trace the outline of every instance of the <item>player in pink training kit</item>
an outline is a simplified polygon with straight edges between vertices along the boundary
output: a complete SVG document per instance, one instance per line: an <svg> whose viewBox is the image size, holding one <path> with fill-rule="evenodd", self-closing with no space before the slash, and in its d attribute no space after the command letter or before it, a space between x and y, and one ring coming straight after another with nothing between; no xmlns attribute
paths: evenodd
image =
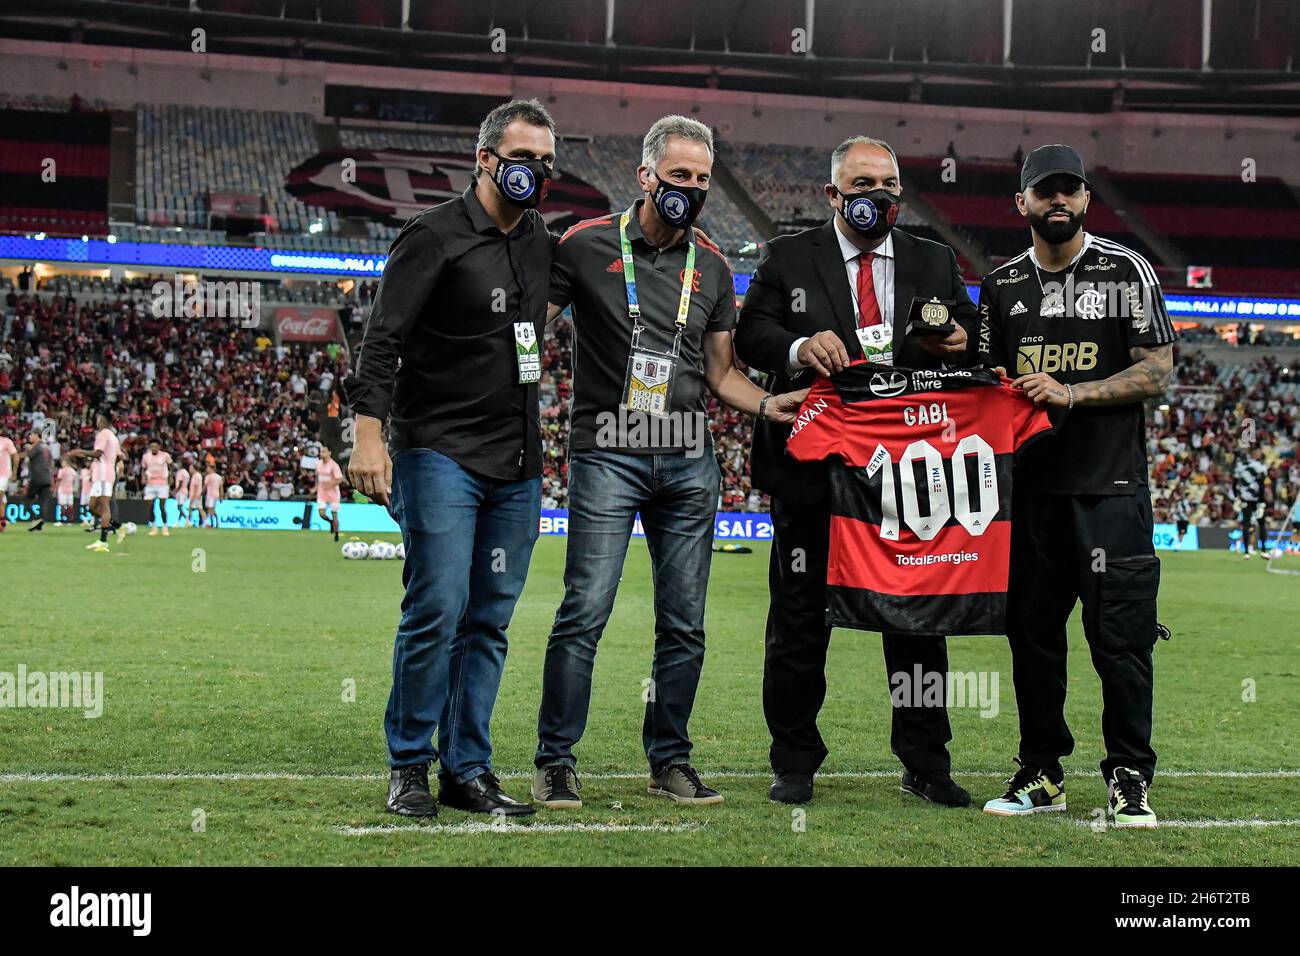
<svg viewBox="0 0 1300 956"><path fill-rule="evenodd" d="M203 471L197 463L191 471L190 476L189 496L190 506L189 516L198 513L198 526L202 527L204 523L203 496Z"/></svg>
<svg viewBox="0 0 1300 956"><path fill-rule="evenodd" d="M100 540L86 547L91 550L107 553L109 549L107 543L108 534L119 527L112 519L110 498L114 495L120 442L107 415L101 413L95 418L99 430L95 437L93 450L74 449L69 452L68 459L74 464L86 460L91 461L91 511L100 518Z"/></svg>
<svg viewBox="0 0 1300 956"><path fill-rule="evenodd" d="M215 470L215 464L208 464L206 473L203 477L204 507L204 516L207 520L210 527L217 528L217 505L221 498L223 479Z"/></svg>
<svg viewBox="0 0 1300 956"><path fill-rule="evenodd" d="M190 473L186 464L183 460L179 465L175 474L173 492L176 499L180 519L183 524L188 522L188 516L190 500L189 494L190 480Z"/></svg>
<svg viewBox="0 0 1300 956"><path fill-rule="evenodd" d="M4 428L0 425L0 532L4 531L7 524L7 495L9 483L17 473L18 465L18 451L13 441L5 432Z"/></svg>
<svg viewBox="0 0 1300 956"><path fill-rule="evenodd" d="M169 470L173 460L171 455L161 451L160 441L150 440L148 449L141 458L141 467L145 477L144 499L148 503L157 501L160 514L156 524L154 516L155 508L150 503L150 536L156 536L160 527L164 536L169 536L166 505L169 492Z"/></svg>
<svg viewBox="0 0 1300 956"><path fill-rule="evenodd" d="M335 542L339 541L339 526L338 519L341 499L340 490L343 475L339 465L333 458L329 448L322 446L320 459L316 468L316 505L320 516L330 522Z"/></svg>
<svg viewBox="0 0 1300 956"><path fill-rule="evenodd" d="M75 484L78 473L65 460L61 465L56 475L57 487L57 503L62 512L60 523L67 524L72 523L75 510Z"/></svg>

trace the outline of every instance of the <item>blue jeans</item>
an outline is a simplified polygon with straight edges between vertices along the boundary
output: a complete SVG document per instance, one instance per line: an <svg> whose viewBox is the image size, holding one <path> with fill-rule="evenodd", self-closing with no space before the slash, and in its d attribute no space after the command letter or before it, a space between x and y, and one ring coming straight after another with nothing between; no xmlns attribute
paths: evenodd
<svg viewBox="0 0 1300 956"><path fill-rule="evenodd" d="M556 615L545 658L536 765L577 764L572 751L584 732L590 705L592 674L597 645L611 614L636 514L640 514L650 553L654 587L655 647L643 727L643 745L653 773L672 763L688 763L692 745L687 732L703 661L705 601L721 472L711 448L703 457L628 454L587 449L572 453L569 474L569 519L564 598Z"/></svg>
<svg viewBox="0 0 1300 956"><path fill-rule="evenodd" d="M440 775L461 784L491 769L490 720L499 689L507 648L506 630L525 581L540 522L541 478L512 482L495 481L467 471L451 459L431 449L407 449L394 456L390 511L401 529L406 552L403 574L405 594L394 646L393 683L384 721L392 767L440 761ZM436 749L431 742L435 728L440 738Z"/></svg>

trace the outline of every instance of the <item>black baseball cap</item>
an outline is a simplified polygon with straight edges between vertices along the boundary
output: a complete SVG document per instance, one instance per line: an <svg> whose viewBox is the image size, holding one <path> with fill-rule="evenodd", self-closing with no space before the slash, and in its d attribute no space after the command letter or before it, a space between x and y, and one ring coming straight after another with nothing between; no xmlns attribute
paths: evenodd
<svg viewBox="0 0 1300 956"><path fill-rule="evenodd" d="M1020 179L1022 192L1048 177L1053 175L1062 174L1073 176L1087 184L1087 180L1082 160L1076 150L1065 144L1053 144L1039 147L1030 152L1026 157L1022 167Z"/></svg>

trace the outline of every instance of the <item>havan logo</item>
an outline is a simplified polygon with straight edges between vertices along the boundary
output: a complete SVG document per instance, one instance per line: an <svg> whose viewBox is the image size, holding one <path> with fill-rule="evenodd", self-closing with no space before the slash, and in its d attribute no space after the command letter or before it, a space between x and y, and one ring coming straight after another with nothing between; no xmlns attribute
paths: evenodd
<svg viewBox="0 0 1300 956"><path fill-rule="evenodd" d="M819 399L807 404L800 410L790 433L792 437L824 410L829 407L829 403L824 399Z"/></svg>

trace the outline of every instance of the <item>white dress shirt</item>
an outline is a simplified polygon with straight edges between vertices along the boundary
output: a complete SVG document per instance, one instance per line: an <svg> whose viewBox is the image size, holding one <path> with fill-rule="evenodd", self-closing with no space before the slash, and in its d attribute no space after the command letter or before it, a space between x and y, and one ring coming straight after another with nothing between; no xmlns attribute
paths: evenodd
<svg viewBox="0 0 1300 956"><path fill-rule="evenodd" d="M872 262L872 278L882 323L887 328L893 329L894 311L894 282L895 264L891 232L874 251L875 257ZM834 228L843 259L854 310L855 322L860 313L858 301L857 283L860 266L858 258L863 253L843 232L837 221ZM791 376L806 367L796 359L800 347L809 337L797 338L789 350L787 373Z"/></svg>

